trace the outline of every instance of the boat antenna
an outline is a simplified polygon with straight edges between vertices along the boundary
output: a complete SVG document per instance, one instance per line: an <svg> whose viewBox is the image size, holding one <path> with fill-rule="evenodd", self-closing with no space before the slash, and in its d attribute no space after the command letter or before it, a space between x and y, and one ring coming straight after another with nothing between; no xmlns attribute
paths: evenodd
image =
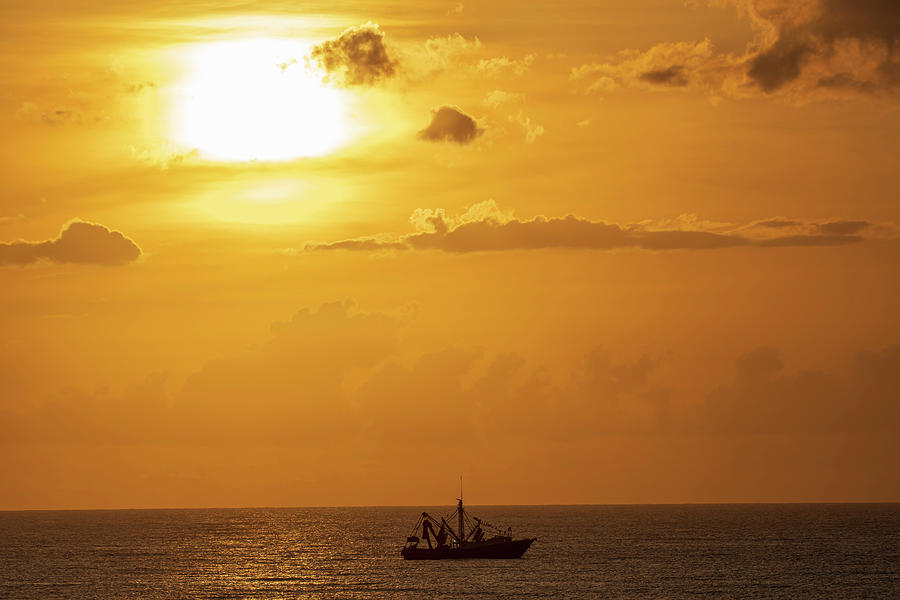
<svg viewBox="0 0 900 600"><path fill-rule="evenodd" d="M460 492L458 508L458 521L459 544L462 545L464 541L465 536L464 529L464 520L463 497L462 479L462 475L460 475Z"/></svg>

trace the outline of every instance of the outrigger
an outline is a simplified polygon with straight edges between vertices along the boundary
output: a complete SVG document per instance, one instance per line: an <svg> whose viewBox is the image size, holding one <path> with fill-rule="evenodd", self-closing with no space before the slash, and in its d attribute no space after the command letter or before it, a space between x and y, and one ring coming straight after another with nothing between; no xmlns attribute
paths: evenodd
<svg viewBox="0 0 900 600"><path fill-rule="evenodd" d="M436 518L426 512L422 513L401 553L405 560L427 560L477 558L496 558L503 559L520 558L537 538L513 539L511 530L502 531L476 517L471 517L464 511L462 498L459 498L455 515L459 522L456 530L449 524L446 517ZM427 548L419 547L420 538L416 535L421 526L421 538L428 544ZM495 535L486 538L488 529Z"/></svg>

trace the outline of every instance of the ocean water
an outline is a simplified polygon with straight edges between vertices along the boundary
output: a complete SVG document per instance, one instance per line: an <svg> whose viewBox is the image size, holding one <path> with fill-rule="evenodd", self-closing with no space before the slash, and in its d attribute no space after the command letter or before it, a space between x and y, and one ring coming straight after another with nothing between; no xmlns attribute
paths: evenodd
<svg viewBox="0 0 900 600"><path fill-rule="evenodd" d="M859 504L851 505L745 505L466 507L469 512L497 525L511 526L515 536L539 538L521 560L403 561L398 552L423 508L318 508L0 512L0 599L33 599L432 598L754 598L900 598L900 504ZM430 512L447 515L454 507L423 507Z"/></svg>

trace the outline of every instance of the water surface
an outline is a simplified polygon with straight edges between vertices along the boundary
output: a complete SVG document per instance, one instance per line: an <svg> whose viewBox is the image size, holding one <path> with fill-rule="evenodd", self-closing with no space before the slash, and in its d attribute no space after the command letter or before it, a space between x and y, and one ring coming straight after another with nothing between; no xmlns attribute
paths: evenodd
<svg viewBox="0 0 900 600"><path fill-rule="evenodd" d="M900 504L856 504L852 505L754 505L467 507L470 512L496 525L511 526L516 535L540 538L520 560L403 561L398 552L423 508L437 514L451 513L454 507L376 508L322 508L0 512L0 599L74 599L405 598L794 598L900 598Z"/></svg>

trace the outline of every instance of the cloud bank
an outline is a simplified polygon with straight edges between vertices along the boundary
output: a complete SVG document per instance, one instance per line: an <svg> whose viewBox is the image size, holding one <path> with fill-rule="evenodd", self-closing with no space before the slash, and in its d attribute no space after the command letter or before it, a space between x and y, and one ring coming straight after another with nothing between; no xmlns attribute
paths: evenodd
<svg viewBox="0 0 900 600"><path fill-rule="evenodd" d="M40 404L10 404L0 424L0 444L42 441L104 443L182 442L235 445L264 443L282 446L312 446L361 438L377 446L420 445L435 448L458 442L491 441L498 437L568 441L626 435L669 434L683 435L856 434L897 432L900 427L900 344L856 353L846 365L832 370L794 371L787 369L777 349L760 347L736 358L733 378L696 398L684 396L661 359L648 356L616 361L600 349L590 350L573 363L573 371L564 377L548 378L546 369L514 353L486 356L482 351L455 347L428 350L407 361L399 361L401 321L394 315L358 312L351 303L339 302L299 311L291 320L273 325L271 338L258 349L209 362L171 394L165 391L165 376L153 375L120 395L65 389ZM452 436L436 436L428 424L444 420L448 406L461 416Z"/></svg>
<svg viewBox="0 0 900 600"><path fill-rule="evenodd" d="M27 265L43 260L59 263L73 263L112 266L123 265L137 260L142 254L140 247L132 240L121 233L99 224L78 220L74 220L64 225L59 235L54 239L38 242L19 240L10 243L0 242L0 265Z"/></svg>
<svg viewBox="0 0 900 600"><path fill-rule="evenodd" d="M438 473L428 486L439 485L442 456L449 466L477 465L486 478L504 478L502 488L519 484L538 472L572 494L565 481L587 482L578 493L609 493L607 483L595 487L583 473L597 473L602 482L615 481L618 496L648 501L661 496L669 500L896 500L900 484L895 460L900 423L900 345L863 351L833 368L805 371L788 368L776 350L761 347L737 358L733 377L709 379L699 390L679 376L676 355L616 357L597 348L569 357L563 371L512 352L495 354L465 347L425 348L409 353L402 339L412 322L396 315L359 312L344 302L301 311L273 328L265 344L210 361L179 386L167 389L165 374L153 374L121 392L99 387L91 391L70 387L40 398L0 397L0 451L22 462L21 453L40 458L19 463L55 475L46 485L65 493L69 481L110 494L125 493L123 504L147 503L162 488L168 495L159 505L179 504L211 485L208 498L221 498L231 490L287 490L285 499L309 492L310 485L358 496L360 482L409 481L409 473ZM25 481L4 498L8 507L28 499L30 480L21 475L10 481ZM310 479L285 479L285 472L301 472Z"/></svg>
<svg viewBox="0 0 900 600"><path fill-rule="evenodd" d="M385 250L436 250L455 253L559 248L605 250L627 249L663 250L703 250L743 246L770 247L801 246L832 246L859 243L871 238L893 237L897 227L863 221L848 221L836 220L819 223L776 218L737 226L725 223L708 223L689 215L662 222L646 222L624 225L586 219L575 215L556 217L539 216L529 219L516 218L509 212L502 212L492 200L474 205L461 215L449 218L443 209L418 209L410 218L417 232L396 237L384 234L374 237L357 238L323 243L311 242L304 245L308 251L339 250L374 251Z"/></svg>

